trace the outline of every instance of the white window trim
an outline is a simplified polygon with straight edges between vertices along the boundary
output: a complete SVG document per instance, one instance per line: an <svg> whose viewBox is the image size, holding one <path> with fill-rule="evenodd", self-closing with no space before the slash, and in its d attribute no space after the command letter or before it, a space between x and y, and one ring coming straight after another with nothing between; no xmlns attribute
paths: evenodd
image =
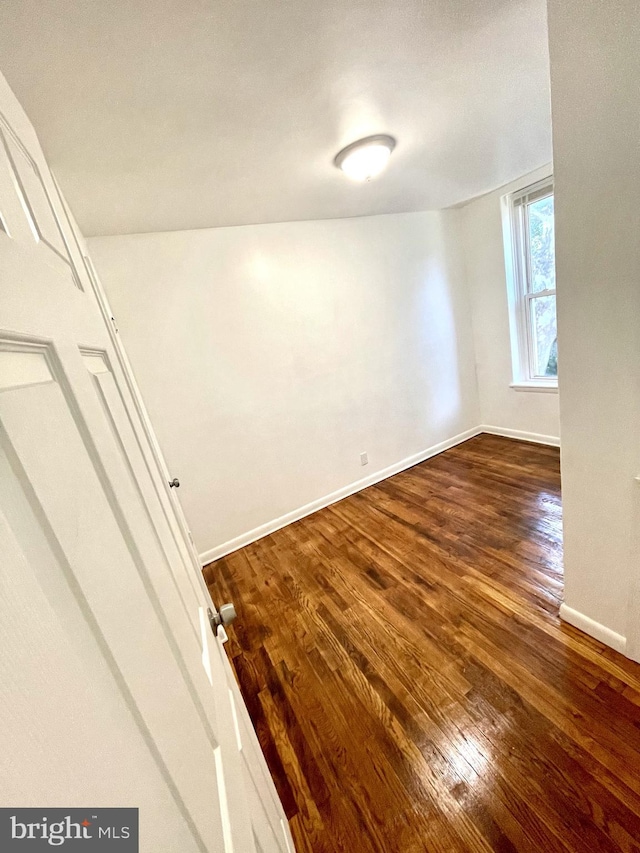
<svg viewBox="0 0 640 853"><path fill-rule="evenodd" d="M517 391L529 391L549 393L558 393L558 383L556 378L549 380L526 380L510 383L509 387Z"/></svg>
<svg viewBox="0 0 640 853"><path fill-rule="evenodd" d="M515 390L558 393L558 378L535 377L532 363L534 348L531 338L530 306L532 299L547 295L554 295L556 291L541 291L534 295L527 292L525 267L529 262L526 254L522 251L523 241L521 232L523 203L525 199L541 197L553 191L553 176L549 173L539 180L515 189L501 198L506 278L509 312L510 337L513 377L510 387Z"/></svg>

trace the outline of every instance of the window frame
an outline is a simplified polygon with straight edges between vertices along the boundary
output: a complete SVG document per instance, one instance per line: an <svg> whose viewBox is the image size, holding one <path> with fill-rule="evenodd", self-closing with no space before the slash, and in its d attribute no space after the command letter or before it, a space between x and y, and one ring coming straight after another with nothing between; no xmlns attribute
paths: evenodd
<svg viewBox="0 0 640 853"><path fill-rule="evenodd" d="M503 224L509 308L513 380L511 387L517 390L558 391L558 377L539 376L536 372L536 342L534 338L532 306L534 300L546 296L557 296L556 288L542 291L532 291L531 262L529 246L528 204L554 195L554 177L550 174L535 182L527 185L503 197Z"/></svg>

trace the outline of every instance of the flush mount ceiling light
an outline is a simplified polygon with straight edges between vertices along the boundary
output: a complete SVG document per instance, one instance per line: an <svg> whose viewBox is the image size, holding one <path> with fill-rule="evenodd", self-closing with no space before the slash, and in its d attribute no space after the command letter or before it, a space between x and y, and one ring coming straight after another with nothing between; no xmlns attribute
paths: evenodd
<svg viewBox="0 0 640 853"><path fill-rule="evenodd" d="M336 155L334 162L347 176L356 181L369 181L384 169L396 144L395 138L387 135L375 135L357 141L347 146Z"/></svg>

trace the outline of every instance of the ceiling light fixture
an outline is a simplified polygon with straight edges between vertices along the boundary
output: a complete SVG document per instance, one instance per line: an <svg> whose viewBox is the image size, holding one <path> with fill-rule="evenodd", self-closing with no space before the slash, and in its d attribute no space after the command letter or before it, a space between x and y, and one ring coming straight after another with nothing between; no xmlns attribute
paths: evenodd
<svg viewBox="0 0 640 853"><path fill-rule="evenodd" d="M357 181L369 181L384 169L396 144L395 138L387 135L375 135L357 141L347 146L336 155L334 163L340 169L350 178Z"/></svg>

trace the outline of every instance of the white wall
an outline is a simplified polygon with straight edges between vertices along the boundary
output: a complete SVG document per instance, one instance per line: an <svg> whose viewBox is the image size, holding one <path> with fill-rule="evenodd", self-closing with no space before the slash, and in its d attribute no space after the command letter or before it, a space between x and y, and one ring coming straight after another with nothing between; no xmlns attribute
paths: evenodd
<svg viewBox="0 0 640 853"><path fill-rule="evenodd" d="M138 381L172 474L182 479L180 494L199 551L208 552L271 522L479 425L479 414L472 334L459 233L460 211L444 211L90 239L90 251L105 286ZM359 464L362 451L369 452L369 467Z"/></svg>
<svg viewBox="0 0 640 853"><path fill-rule="evenodd" d="M637 137L640 126L640 4L635 0L604 3L600 0L549 0L549 20L554 148L560 380L566 593L564 615L619 648L627 635L627 652L639 656L636 636L640 622L640 606L634 605L627 615L629 593L637 582L640 566L637 544L639 487L633 477L640 473L640 150Z"/></svg>
<svg viewBox="0 0 640 853"><path fill-rule="evenodd" d="M536 390L518 390L509 386L513 380L501 204L501 197L526 186L551 174L551 166L540 169L512 183L472 201L460 209L463 223L467 278L472 309L478 383L482 424L530 436L544 436L555 439L559 438L559 414L558 393Z"/></svg>

